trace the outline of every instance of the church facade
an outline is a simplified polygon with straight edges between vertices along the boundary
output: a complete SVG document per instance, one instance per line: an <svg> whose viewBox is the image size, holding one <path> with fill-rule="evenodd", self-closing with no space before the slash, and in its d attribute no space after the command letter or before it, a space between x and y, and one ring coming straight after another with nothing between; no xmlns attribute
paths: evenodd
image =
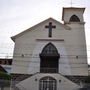
<svg viewBox="0 0 90 90"><path fill-rule="evenodd" d="M80 87L80 83L83 82L85 77L88 76L88 68L87 59L86 46L85 33L84 24L85 24L84 20L83 15L85 8L74 8L70 7L72 8L63 8L62 17L64 24L52 18L48 18L48 19L43 21L36 25L15 36L11 37L15 44L13 59L12 64L12 80L15 81L15 80L17 81L13 83L13 87L14 86L21 90L65 90L75 90Z"/></svg>

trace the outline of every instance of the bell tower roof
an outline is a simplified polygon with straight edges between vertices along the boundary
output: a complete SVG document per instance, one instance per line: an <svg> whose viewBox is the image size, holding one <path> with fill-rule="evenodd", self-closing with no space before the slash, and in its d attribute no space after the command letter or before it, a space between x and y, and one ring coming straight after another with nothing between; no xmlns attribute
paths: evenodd
<svg viewBox="0 0 90 90"><path fill-rule="evenodd" d="M65 11L83 11L84 14L85 8L81 8L73 7L63 7L62 16L62 20L63 22L64 18Z"/></svg>
<svg viewBox="0 0 90 90"><path fill-rule="evenodd" d="M69 20L72 15L76 15L80 20L80 22L83 22L83 14L85 10L85 8L73 7L64 7L62 13L62 21L64 21L64 23L67 22L69 22Z"/></svg>

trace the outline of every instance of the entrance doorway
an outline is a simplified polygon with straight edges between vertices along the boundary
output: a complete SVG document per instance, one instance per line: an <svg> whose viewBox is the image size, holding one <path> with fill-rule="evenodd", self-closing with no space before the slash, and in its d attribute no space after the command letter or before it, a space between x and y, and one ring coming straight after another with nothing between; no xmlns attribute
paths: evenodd
<svg viewBox="0 0 90 90"><path fill-rule="evenodd" d="M47 76L48 77L44 77L40 79L39 84L39 90L56 90L57 86L56 88L57 83L56 79L55 79L51 77Z"/></svg>
<svg viewBox="0 0 90 90"><path fill-rule="evenodd" d="M40 72L43 73L58 73L59 63L60 54L58 52L56 48L52 43L48 43L43 49L41 53L40 54Z"/></svg>

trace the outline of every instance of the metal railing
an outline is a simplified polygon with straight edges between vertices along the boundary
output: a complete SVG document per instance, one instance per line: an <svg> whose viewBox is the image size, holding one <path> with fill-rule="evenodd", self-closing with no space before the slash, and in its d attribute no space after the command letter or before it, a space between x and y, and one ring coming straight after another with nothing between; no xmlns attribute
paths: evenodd
<svg viewBox="0 0 90 90"><path fill-rule="evenodd" d="M25 82L23 81L23 82L22 81L13 81L13 80L0 80L0 90L4 89L3 90L28 90L27 88L29 88L30 87L30 82L25 81ZM72 90L90 90L90 83L81 83L79 87L75 87ZM68 85L70 87L70 85L71 85L72 88L72 84L68 84L68 83L66 84L66 83L65 84L64 83L61 83L61 85L67 87L68 88ZM3 88L1 89L1 88ZM17 82L18 82L18 83ZM22 82L22 83L21 82ZM16 83L17 83L17 84ZM25 86L24 86L25 85ZM26 86L27 86L27 87Z"/></svg>
<svg viewBox="0 0 90 90"><path fill-rule="evenodd" d="M58 68L41 68L40 71L40 73L58 73Z"/></svg>

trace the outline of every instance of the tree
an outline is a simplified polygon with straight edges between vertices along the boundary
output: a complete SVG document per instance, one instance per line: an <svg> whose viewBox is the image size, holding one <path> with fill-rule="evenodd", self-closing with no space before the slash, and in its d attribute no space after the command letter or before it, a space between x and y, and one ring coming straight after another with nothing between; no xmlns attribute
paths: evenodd
<svg viewBox="0 0 90 90"><path fill-rule="evenodd" d="M83 88L78 89L81 90L90 90L90 76L87 76L85 80L85 86L84 84Z"/></svg>
<svg viewBox="0 0 90 90"><path fill-rule="evenodd" d="M1 90L5 89L3 88L6 87L10 87L10 85L11 75L8 74L3 72L0 72L0 84Z"/></svg>

